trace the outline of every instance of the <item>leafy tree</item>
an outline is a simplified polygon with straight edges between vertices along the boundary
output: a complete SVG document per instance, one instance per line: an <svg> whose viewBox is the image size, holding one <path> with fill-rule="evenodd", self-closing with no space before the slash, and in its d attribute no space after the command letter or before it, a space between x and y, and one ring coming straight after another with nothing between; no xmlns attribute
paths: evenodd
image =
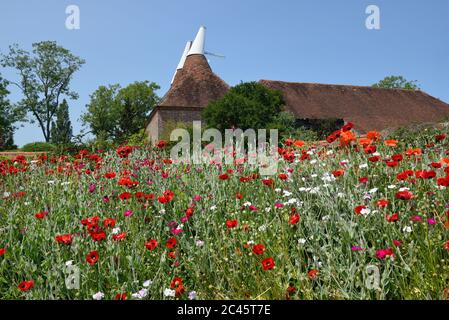
<svg viewBox="0 0 449 320"><path fill-rule="evenodd" d="M66 145L70 144L73 134L71 122L69 116L69 110L68 105L66 100L64 99L60 105L56 113L56 122L52 122L51 135L51 143L58 145Z"/></svg>
<svg viewBox="0 0 449 320"><path fill-rule="evenodd" d="M4 67L9 67L16 70L19 76L19 81L10 81L22 91L23 99L17 104L15 111L22 116L24 121L37 122L47 142L51 141L51 124L57 112L60 100L64 96L71 99L78 99L78 94L70 89L70 82L74 74L86 61L74 55L68 50L58 45L53 41L45 41L32 44L33 49L31 53L22 49L15 45L9 47L9 53L6 55L2 55L0 61ZM26 115L31 115L27 118L26 119Z"/></svg>
<svg viewBox="0 0 449 320"><path fill-rule="evenodd" d="M15 127L13 125L17 119L12 109L12 106L7 98L9 92L7 89L8 82L0 76L0 149L9 148L14 147L13 136Z"/></svg>
<svg viewBox="0 0 449 320"><path fill-rule="evenodd" d="M159 87L156 83L145 81L132 83L123 89L117 84L107 86L100 86L90 97L90 101L87 106L87 111L82 117L83 123L88 126L93 134L98 138L105 140L110 140L121 141L132 135L138 133L144 126L150 112L155 106L159 102L159 98L155 92Z"/></svg>
<svg viewBox="0 0 449 320"><path fill-rule="evenodd" d="M203 110L203 118L208 126L217 128L222 131L226 129L237 128L244 130L251 128L255 129L259 129L272 127L273 123L278 121L277 116L281 111L284 103L280 91L269 89L262 85L256 82L249 82L247 83L242 83L230 89L228 93L222 98L212 102Z"/></svg>
<svg viewBox="0 0 449 320"><path fill-rule="evenodd" d="M412 81L407 81L404 77L400 76L389 76L384 78L384 79L373 85L373 87L382 88L399 89L414 90L418 90L420 89L418 85L416 80Z"/></svg>

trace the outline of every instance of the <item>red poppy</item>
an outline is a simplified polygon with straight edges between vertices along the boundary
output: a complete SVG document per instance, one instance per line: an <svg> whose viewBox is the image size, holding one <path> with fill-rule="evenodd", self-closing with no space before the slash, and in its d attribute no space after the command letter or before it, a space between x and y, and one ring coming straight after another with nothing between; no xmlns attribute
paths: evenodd
<svg viewBox="0 0 449 320"><path fill-rule="evenodd" d="M21 282L18 286L19 290L23 291L27 291L34 287L34 281L32 280L28 280Z"/></svg>
<svg viewBox="0 0 449 320"><path fill-rule="evenodd" d="M114 172L108 172L104 174L104 177L108 179L112 179L116 177L116 173Z"/></svg>
<svg viewBox="0 0 449 320"><path fill-rule="evenodd" d="M438 186L449 187L449 177L443 177L445 178L441 178L437 179L437 182Z"/></svg>
<svg viewBox="0 0 449 320"><path fill-rule="evenodd" d="M273 258L271 257L265 259L261 262L264 270L270 270L274 268L275 266L275 262Z"/></svg>
<svg viewBox="0 0 449 320"><path fill-rule="evenodd" d="M101 241L105 239L106 238L106 234L103 230L99 229L94 232L90 232L91 237L93 241Z"/></svg>
<svg viewBox="0 0 449 320"><path fill-rule="evenodd" d="M174 237L170 238L169 238L166 243L166 247L169 248L174 248L176 246L177 242L176 238Z"/></svg>
<svg viewBox="0 0 449 320"><path fill-rule="evenodd" d="M442 133L444 134L439 134L435 136L435 140L438 142L439 142L445 139L446 138L446 134Z"/></svg>
<svg viewBox="0 0 449 320"><path fill-rule="evenodd" d="M112 218L107 218L103 221L103 225L108 228L114 228L116 224L116 220Z"/></svg>
<svg viewBox="0 0 449 320"><path fill-rule="evenodd" d="M444 249L447 250L449 250L449 241L447 241L444 245Z"/></svg>
<svg viewBox="0 0 449 320"><path fill-rule="evenodd" d="M183 284L183 281L181 277L176 277L171 281L170 288L173 289Z"/></svg>
<svg viewBox="0 0 449 320"><path fill-rule="evenodd" d="M370 145L364 148L364 152L367 154L372 154L376 152L377 151L377 147L374 145Z"/></svg>
<svg viewBox="0 0 449 320"><path fill-rule="evenodd" d="M119 195L119 198L122 200L127 200L131 198L131 193L127 192L123 192L123 193Z"/></svg>
<svg viewBox="0 0 449 320"><path fill-rule="evenodd" d="M356 207L355 206L354 211L356 215L360 215L362 210L367 208L366 207L365 205L360 205Z"/></svg>
<svg viewBox="0 0 449 320"><path fill-rule="evenodd" d="M0 256L3 256L6 252L6 248L0 248Z"/></svg>
<svg viewBox="0 0 449 320"><path fill-rule="evenodd" d="M219 177L219 179L225 181L223 180L227 180L229 179L229 175L226 173L222 174L220 174Z"/></svg>
<svg viewBox="0 0 449 320"><path fill-rule="evenodd" d="M127 234L126 232L123 232L119 234L114 234L112 237L113 240L116 241L120 241L126 238Z"/></svg>
<svg viewBox="0 0 449 320"><path fill-rule="evenodd" d="M176 253L177 252L173 251L168 253L168 257L171 259L175 259L176 257Z"/></svg>
<svg viewBox="0 0 449 320"><path fill-rule="evenodd" d="M165 148L168 144L165 140L161 140L157 142L156 146L160 149L161 149Z"/></svg>
<svg viewBox="0 0 449 320"><path fill-rule="evenodd" d="M386 216L386 220L389 222L397 222L399 220L399 216L396 212L395 214L390 214L392 215L388 214Z"/></svg>
<svg viewBox="0 0 449 320"><path fill-rule="evenodd" d="M72 235L70 234L66 234L62 235L57 235L55 238L55 240L59 243L67 245L70 245L72 242Z"/></svg>
<svg viewBox="0 0 449 320"><path fill-rule="evenodd" d="M379 208L383 208L389 205L389 201L385 199L381 199L376 202L376 203Z"/></svg>
<svg viewBox="0 0 449 320"><path fill-rule="evenodd" d="M379 156L374 156L367 159L371 162L377 162L381 160L381 157Z"/></svg>
<svg viewBox="0 0 449 320"><path fill-rule="evenodd" d="M127 294L125 293L118 293L117 295L116 293L115 300L127 300Z"/></svg>
<svg viewBox="0 0 449 320"><path fill-rule="evenodd" d="M229 229L237 227L238 223L238 221L236 220L227 220L226 223L227 228Z"/></svg>
<svg viewBox="0 0 449 320"><path fill-rule="evenodd" d="M48 212L44 211L42 212L36 213L35 216L37 219L43 219L47 214L48 216Z"/></svg>
<svg viewBox="0 0 449 320"><path fill-rule="evenodd" d="M274 180L270 179L264 179L263 178L262 183L267 186L272 186L274 184Z"/></svg>
<svg viewBox="0 0 449 320"><path fill-rule="evenodd" d="M157 240L153 239L149 240L149 241L145 243L145 247L149 250L151 251L155 249L156 248L158 244Z"/></svg>
<svg viewBox="0 0 449 320"><path fill-rule="evenodd" d="M413 195L410 191L406 190L404 191L398 191L395 196L397 199L406 200L410 200L413 196Z"/></svg>
<svg viewBox="0 0 449 320"><path fill-rule="evenodd" d="M243 199L243 194L242 194L239 192L236 193L236 198L240 200Z"/></svg>
<svg viewBox="0 0 449 320"><path fill-rule="evenodd" d="M339 169L334 171L333 170L332 174L335 178L336 176L336 178L341 176L344 175L345 172L343 171L345 170Z"/></svg>
<svg viewBox="0 0 449 320"><path fill-rule="evenodd" d="M290 217L289 222L291 225L294 225L300 221L300 217L298 213L295 213Z"/></svg>
<svg viewBox="0 0 449 320"><path fill-rule="evenodd" d="M282 180L287 180L288 179L288 175L284 173L282 173L278 175L279 179Z"/></svg>
<svg viewBox="0 0 449 320"><path fill-rule="evenodd" d="M99 254L98 251L93 251L89 253L86 258L86 262L90 264L91 265L93 265L98 262L99 258Z"/></svg>
<svg viewBox="0 0 449 320"><path fill-rule="evenodd" d="M366 184L369 180L369 178L367 177L361 177L357 180L359 180L359 183Z"/></svg>
<svg viewBox="0 0 449 320"><path fill-rule="evenodd" d="M255 255L261 255L263 254L265 250L265 246L262 244L258 244L253 246L252 251Z"/></svg>
<svg viewBox="0 0 449 320"><path fill-rule="evenodd" d="M319 274L319 270L315 269L310 269L312 270L308 271L307 275L310 280L311 280L315 279L318 275Z"/></svg>

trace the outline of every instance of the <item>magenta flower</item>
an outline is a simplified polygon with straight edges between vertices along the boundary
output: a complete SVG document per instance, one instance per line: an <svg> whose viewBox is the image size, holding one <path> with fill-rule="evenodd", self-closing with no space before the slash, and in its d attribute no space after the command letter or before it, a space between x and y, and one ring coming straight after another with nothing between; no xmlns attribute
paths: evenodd
<svg viewBox="0 0 449 320"><path fill-rule="evenodd" d="M361 251L364 249L359 246L354 246L350 249L353 251Z"/></svg>
<svg viewBox="0 0 449 320"><path fill-rule="evenodd" d="M436 220L433 218L429 218L427 221L429 225L435 225L436 224Z"/></svg>
<svg viewBox="0 0 449 320"><path fill-rule="evenodd" d="M133 211L131 210L127 210L124 212L124 215L125 217L129 217L133 215Z"/></svg>

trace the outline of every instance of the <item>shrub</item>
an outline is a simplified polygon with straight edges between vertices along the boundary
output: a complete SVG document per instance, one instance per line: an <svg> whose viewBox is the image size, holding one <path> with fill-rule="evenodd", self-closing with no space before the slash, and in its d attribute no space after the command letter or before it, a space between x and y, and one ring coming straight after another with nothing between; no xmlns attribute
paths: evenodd
<svg viewBox="0 0 449 320"><path fill-rule="evenodd" d="M21 148L22 151L27 152L42 152L46 151L48 152L52 152L56 150L56 148L53 144L45 142L32 142L34 143L29 143L25 145Z"/></svg>

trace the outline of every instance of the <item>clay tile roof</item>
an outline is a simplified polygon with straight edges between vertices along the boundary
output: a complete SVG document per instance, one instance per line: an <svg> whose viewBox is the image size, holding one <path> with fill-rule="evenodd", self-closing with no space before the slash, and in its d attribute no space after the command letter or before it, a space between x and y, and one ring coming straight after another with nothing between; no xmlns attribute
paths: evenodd
<svg viewBox="0 0 449 320"><path fill-rule="evenodd" d="M449 105L421 91L376 88L364 86L336 85L286 82L278 81L262 80L259 82L269 88L281 90L286 106L298 119L312 119L335 118L343 119L347 122L353 122L359 131L380 130L418 123L429 123L438 122L449 116Z"/></svg>
<svg viewBox="0 0 449 320"><path fill-rule="evenodd" d="M204 55L195 54L187 57L182 69L178 70L170 89L162 99L160 106L169 107L206 107L210 101L220 98L229 90L229 87L223 80L213 73Z"/></svg>

